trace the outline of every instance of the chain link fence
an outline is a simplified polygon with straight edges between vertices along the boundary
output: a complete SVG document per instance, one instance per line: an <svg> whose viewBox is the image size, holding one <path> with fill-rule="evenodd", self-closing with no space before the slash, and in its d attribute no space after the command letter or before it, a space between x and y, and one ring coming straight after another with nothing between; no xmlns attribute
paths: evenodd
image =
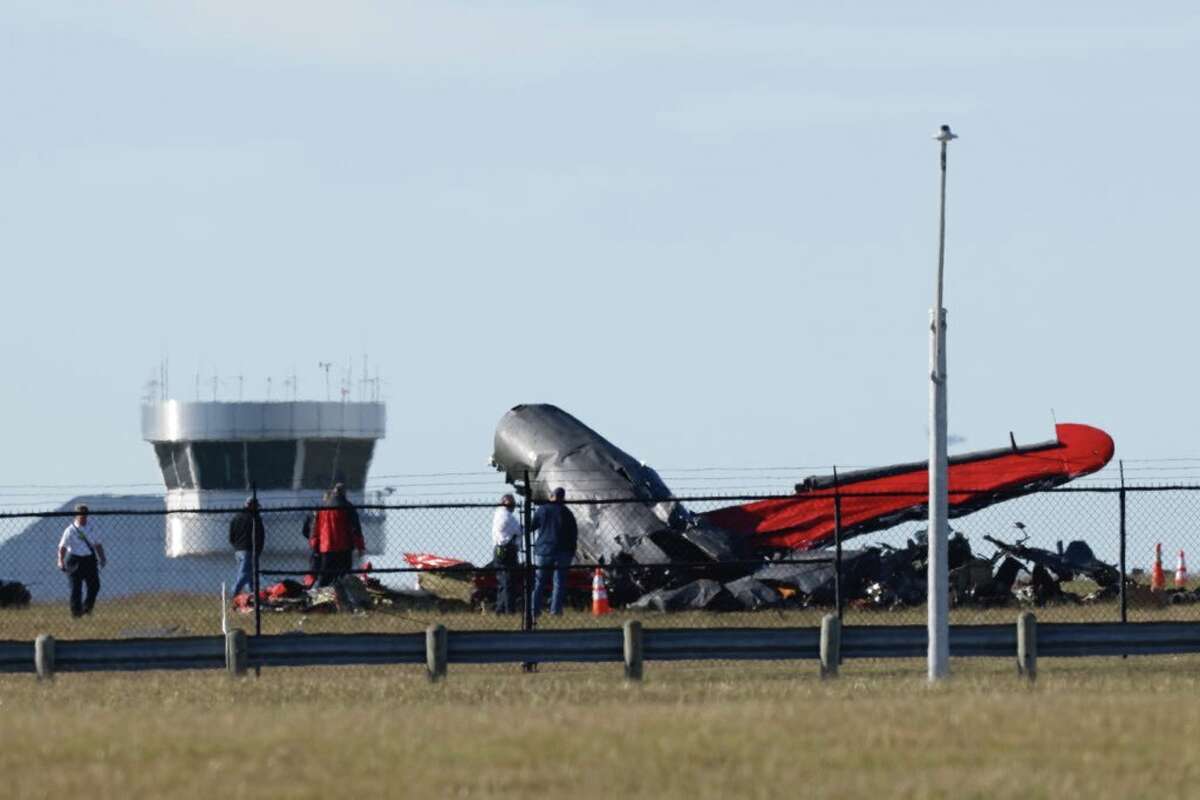
<svg viewBox="0 0 1200 800"><path fill-rule="evenodd" d="M66 639L217 634L227 625L265 634L333 632L414 632L438 621L452 629L572 628L615 625L634 617L647 626L694 627L816 626L823 615L840 609L846 624L919 624L925 622L924 524L916 520L844 539L840 565L833 546L815 551L713 553L667 536L655 540L666 557L660 564L623 559L599 564L593 554L578 552L569 571L563 614L528 614L530 568L522 545L515 564L496 566L491 538L493 502L365 506L358 509L367 550L340 581L314 563L308 540L315 508L262 508L267 543L258 561L257 588L231 595L238 573L227 533L237 511L171 512L114 498L92 505L91 529L108 556L94 612L73 618L68 601L68 582L55 561L59 542L73 515L71 511L0 515L0 639L28 640L43 632ZM1175 586L1176 560L1200 549L1200 486L1128 488L1091 486L1044 491L992 505L951 521L951 623L1011 624L1018 607L1036 607L1041 621L1099 621L1200 620L1200 592L1189 576ZM644 533L646 500L567 503L584 519L584 506L607 506L610 526L628 522L627 546ZM756 499L708 495L676 499L695 515ZM495 611L498 578L507 578L513 594L510 613ZM1166 587L1151 591L1155 547L1162 544ZM611 613L592 613L597 566ZM184 547L189 538L206 543L203 547ZM830 519L837 500L828 496Z"/></svg>

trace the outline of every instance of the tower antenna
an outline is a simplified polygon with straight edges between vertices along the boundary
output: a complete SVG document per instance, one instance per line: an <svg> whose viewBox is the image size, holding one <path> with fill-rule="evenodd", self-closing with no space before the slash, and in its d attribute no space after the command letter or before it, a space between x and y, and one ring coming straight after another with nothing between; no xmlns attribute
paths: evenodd
<svg viewBox="0 0 1200 800"><path fill-rule="evenodd" d="M320 369L324 370L325 374L326 398L327 401L331 400L330 375L330 370L332 366L332 362L320 361L318 365Z"/></svg>

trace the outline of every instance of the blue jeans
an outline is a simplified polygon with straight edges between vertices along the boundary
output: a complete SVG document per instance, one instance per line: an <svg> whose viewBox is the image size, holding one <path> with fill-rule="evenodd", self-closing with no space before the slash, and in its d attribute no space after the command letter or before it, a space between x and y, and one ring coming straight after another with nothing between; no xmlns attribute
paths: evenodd
<svg viewBox="0 0 1200 800"><path fill-rule="evenodd" d="M561 615L565 599L567 578L570 566L573 560L573 553L559 553L550 555L535 555L536 572L533 590L532 611L534 616L540 615L546 583L552 570L553 572L553 587L549 610L551 614Z"/></svg>
<svg viewBox="0 0 1200 800"><path fill-rule="evenodd" d="M253 559L250 551L236 551L235 555L237 563L237 573L235 582L233 588L232 595L235 596L241 592L243 586L250 592L253 588Z"/></svg>

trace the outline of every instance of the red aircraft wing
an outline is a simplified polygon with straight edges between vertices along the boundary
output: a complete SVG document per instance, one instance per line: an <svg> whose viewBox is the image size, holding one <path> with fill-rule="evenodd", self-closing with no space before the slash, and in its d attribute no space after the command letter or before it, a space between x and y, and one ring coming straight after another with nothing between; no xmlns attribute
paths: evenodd
<svg viewBox="0 0 1200 800"><path fill-rule="evenodd" d="M1056 425L1056 441L1031 446L976 452L950 458L949 503L951 516L965 515L988 505L1061 484L1101 469L1112 458L1115 443L1107 433L1094 427L1067 423ZM764 548L808 549L828 544L834 537L834 506L835 482L833 476L811 477L798 486L795 497L767 499L707 512L703 517L717 526L753 537L754 545ZM920 462L842 474L836 479L836 492L840 494L842 535L847 538L926 516L928 499L928 462Z"/></svg>

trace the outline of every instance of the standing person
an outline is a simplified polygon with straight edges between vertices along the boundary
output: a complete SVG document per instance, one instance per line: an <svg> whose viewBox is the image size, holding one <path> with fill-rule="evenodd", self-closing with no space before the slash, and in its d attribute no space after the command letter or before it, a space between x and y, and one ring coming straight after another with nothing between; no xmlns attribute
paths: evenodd
<svg viewBox="0 0 1200 800"><path fill-rule="evenodd" d="M253 577L254 553L261 555L265 539L265 529L256 498L251 497L246 499L243 510L231 519L229 527L229 541L234 550L237 564L237 572L232 595L237 596L244 586L247 590L253 590Z"/></svg>
<svg viewBox="0 0 1200 800"><path fill-rule="evenodd" d="M540 613L544 588L549 574L553 569L553 588L549 612L557 616L562 614L565 597L568 572L574 557L577 544L577 525L575 517L565 503L565 491L561 486L553 490L550 502L541 506L535 511L531 523L531 532L536 531L538 535L533 547L537 570L533 589L532 612L535 617Z"/></svg>
<svg viewBox="0 0 1200 800"><path fill-rule="evenodd" d="M316 514L309 545L319 553L320 572L316 586L326 586L332 584L352 568L353 560L352 551L357 550L360 556L365 550L365 544L357 512L346 496L344 484L338 483L333 488L330 502Z"/></svg>
<svg viewBox="0 0 1200 800"><path fill-rule="evenodd" d="M305 515L302 525L302 535L309 544L308 573L303 580L306 588L313 586L316 582L320 567L320 554L313 543L312 533L314 528L317 511L309 511ZM321 507L329 505L332 496L331 491L325 491L321 499Z"/></svg>
<svg viewBox="0 0 1200 800"><path fill-rule="evenodd" d="M74 520L64 531L58 547L57 563L59 570L67 573L70 590L70 607L72 616L77 618L92 612L100 588L99 569L106 566L107 558L94 526L89 525L89 508L83 504L76 506ZM88 592L84 599L82 590L85 584Z"/></svg>
<svg viewBox="0 0 1200 800"><path fill-rule="evenodd" d="M517 565L518 542L521 532L521 526L514 513L515 499L512 494L503 494L500 500L500 505L494 513L492 523L492 541L494 548L494 556L493 563L496 568L497 592L494 610L498 614L515 612L512 596L511 576Z"/></svg>

